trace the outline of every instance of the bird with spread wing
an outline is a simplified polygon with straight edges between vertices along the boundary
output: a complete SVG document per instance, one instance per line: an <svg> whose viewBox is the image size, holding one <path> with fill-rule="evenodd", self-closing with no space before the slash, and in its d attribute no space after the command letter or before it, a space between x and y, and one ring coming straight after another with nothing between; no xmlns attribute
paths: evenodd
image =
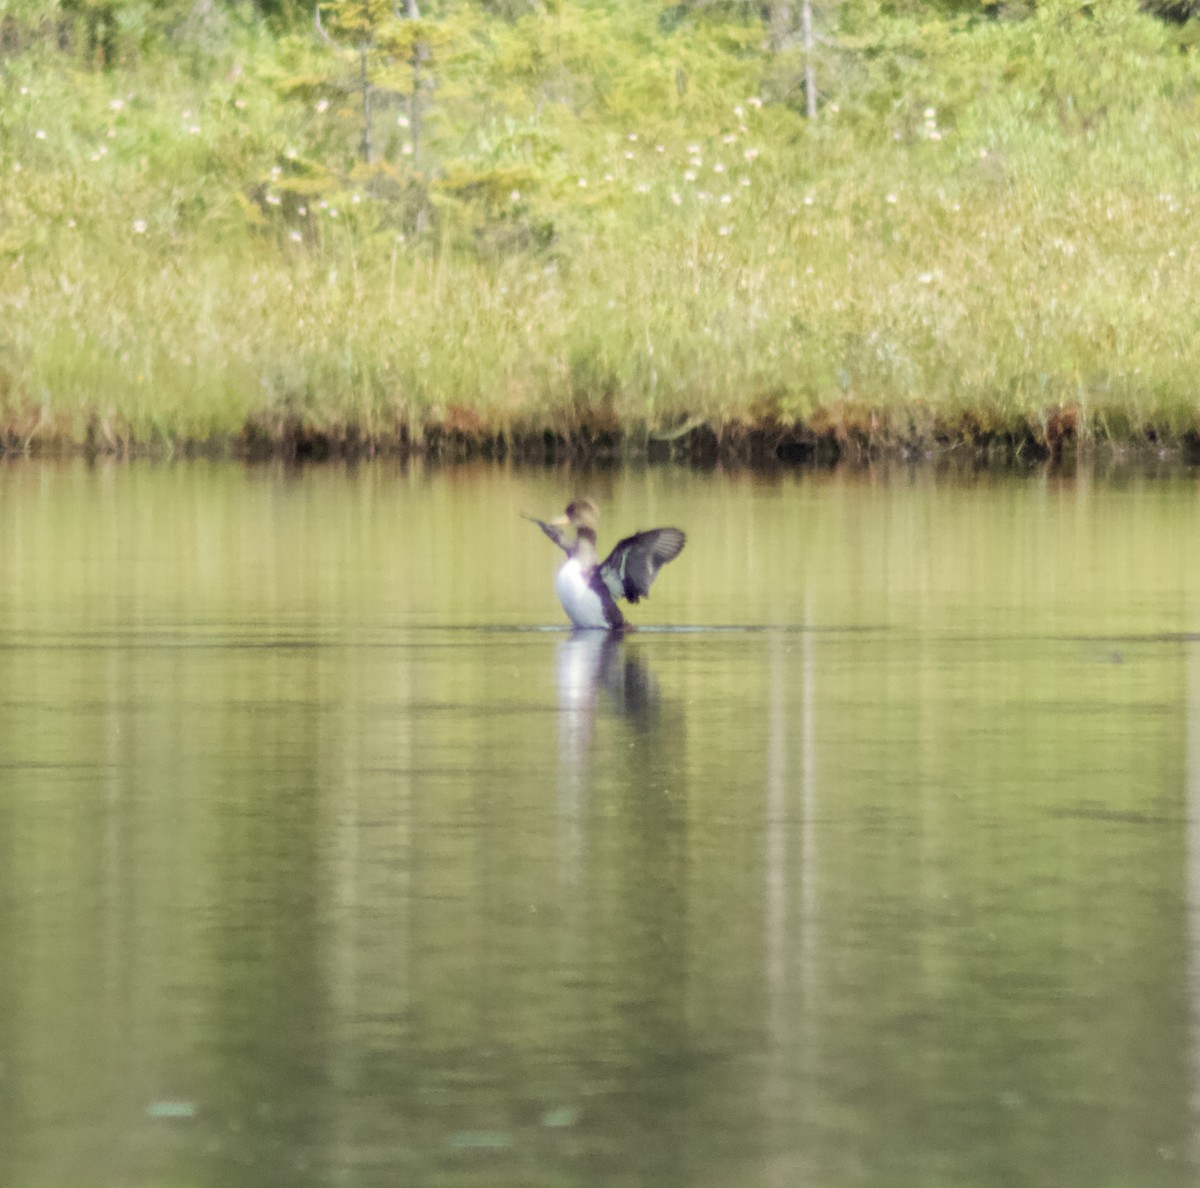
<svg viewBox="0 0 1200 1188"><path fill-rule="evenodd" d="M634 604L649 595L650 587L662 566L679 555L686 541L685 533L674 527L651 529L620 540L604 561L599 562L596 547L599 515L594 503L587 498L569 503L564 514L548 522L527 516L568 555L556 578L556 589L564 609L576 628L618 631L630 627L617 603L622 599Z"/></svg>

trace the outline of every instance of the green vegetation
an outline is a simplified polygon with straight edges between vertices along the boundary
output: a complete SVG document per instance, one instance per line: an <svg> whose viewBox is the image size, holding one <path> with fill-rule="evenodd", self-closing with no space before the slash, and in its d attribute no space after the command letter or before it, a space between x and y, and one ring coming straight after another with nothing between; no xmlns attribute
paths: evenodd
<svg viewBox="0 0 1200 1188"><path fill-rule="evenodd" d="M0 433L6 448L275 450L412 449L699 451L777 447L789 458L818 450L968 446L1058 451L1067 442L1200 443L1200 246L1200 70L1193 25L1142 13L1128 0L1048 1L1026 11L857 0L815 10L816 118L808 118L800 9L787 4L439 0L395 11L378 0L328 0L318 27L300 6L144 0L0 0Z"/></svg>

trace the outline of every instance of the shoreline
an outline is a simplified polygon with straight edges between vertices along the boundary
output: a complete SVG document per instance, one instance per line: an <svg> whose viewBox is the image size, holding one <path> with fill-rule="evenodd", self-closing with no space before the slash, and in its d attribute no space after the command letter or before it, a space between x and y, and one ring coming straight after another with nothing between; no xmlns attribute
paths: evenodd
<svg viewBox="0 0 1200 1188"><path fill-rule="evenodd" d="M24 436L11 428L0 435L0 459L225 459L250 463L276 461L321 463L386 458L449 464L488 462L528 465L672 465L756 469L807 469L886 462L931 463L958 461L980 467L1059 465L1085 459L1152 460L1185 467L1200 466L1200 430L1190 427L1180 431L1147 424L1121 437L1083 428L1077 406L1059 407L989 425L975 409L950 416L925 407L859 406L820 409L811 419L785 420L774 416L716 424L697 417L670 431L623 425L613 418L578 421L569 427L554 421L490 427L480 421L447 420L370 432L355 424L333 426L308 424L298 418L252 419L236 434L199 438L163 438L146 441L92 421L84 438L35 429Z"/></svg>

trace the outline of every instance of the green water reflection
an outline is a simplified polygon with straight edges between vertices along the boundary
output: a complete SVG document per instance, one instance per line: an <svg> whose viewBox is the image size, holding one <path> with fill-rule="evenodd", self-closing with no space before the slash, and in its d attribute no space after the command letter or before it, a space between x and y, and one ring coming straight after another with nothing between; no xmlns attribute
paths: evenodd
<svg viewBox="0 0 1200 1188"><path fill-rule="evenodd" d="M21 464L0 469L0 1183L7 1185L705 1185L1182 1185L1196 1183L1200 1040L1200 499L1195 476L1100 479L805 476L773 480L667 471L600 475L375 467L292 472L205 464L108 467ZM578 489L601 500L603 536L677 522L690 543L631 617L649 629L619 642L569 636L551 589L555 551L517 512L549 513Z"/></svg>

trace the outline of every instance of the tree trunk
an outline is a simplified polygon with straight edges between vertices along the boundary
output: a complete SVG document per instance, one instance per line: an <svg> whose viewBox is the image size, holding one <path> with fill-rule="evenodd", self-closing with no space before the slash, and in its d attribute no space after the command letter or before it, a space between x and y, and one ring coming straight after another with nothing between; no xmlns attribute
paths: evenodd
<svg viewBox="0 0 1200 1188"><path fill-rule="evenodd" d="M815 66L813 60L814 38L811 0L802 0L801 18L805 55L805 74L806 114L809 119L814 119L817 114L817 92L815 76Z"/></svg>
<svg viewBox="0 0 1200 1188"><path fill-rule="evenodd" d="M421 105L420 101L421 69L424 53L422 44L418 42L413 45L411 64L412 68L412 92L410 102L410 126L412 142L412 163L414 171L419 168L419 163L421 128Z"/></svg>
<svg viewBox="0 0 1200 1188"><path fill-rule="evenodd" d="M373 164L371 90L368 72L368 46L365 40L359 44L360 56L360 85L362 92L363 114L363 136L361 148L362 155L367 164Z"/></svg>
<svg viewBox="0 0 1200 1188"><path fill-rule="evenodd" d="M793 30L792 25L793 18L790 0L776 0L769 9L770 19L771 43L773 51L777 53L785 49L792 39Z"/></svg>

